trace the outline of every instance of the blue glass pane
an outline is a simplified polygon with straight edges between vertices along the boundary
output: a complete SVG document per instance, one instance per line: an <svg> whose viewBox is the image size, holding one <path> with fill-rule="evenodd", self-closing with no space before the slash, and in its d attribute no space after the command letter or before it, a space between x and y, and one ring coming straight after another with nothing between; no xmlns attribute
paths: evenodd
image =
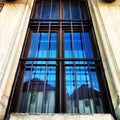
<svg viewBox="0 0 120 120"><path fill-rule="evenodd" d="M71 37L70 32L65 32L64 35L64 57L67 58L72 58L73 54L72 56L72 50L71 41Z"/></svg>
<svg viewBox="0 0 120 120"><path fill-rule="evenodd" d="M40 33L33 33L32 36L31 47L30 45L29 56L30 58L35 57L36 49L36 48L38 44L38 39L40 39Z"/></svg>
<svg viewBox="0 0 120 120"><path fill-rule="evenodd" d="M54 3L52 7L52 19L57 19L58 17L58 4L56 3Z"/></svg>
<svg viewBox="0 0 120 120"><path fill-rule="evenodd" d="M47 3L43 5L42 16L43 19L49 19L50 17L50 11L51 7L49 3L48 5Z"/></svg>
<svg viewBox="0 0 120 120"><path fill-rule="evenodd" d="M96 101L97 99L100 103L101 102L99 86L98 85L98 80L96 76L97 76L95 71L95 67L94 66L89 68L88 66L66 66L65 69L65 73L66 89L67 108L67 112L70 113L78 113L78 108L80 113L93 113L95 112L93 100L93 95ZM102 104L96 107L100 107L99 108L99 109L97 108L97 112L98 112L102 113L103 111ZM90 102L89 104L85 105L86 100ZM87 106L87 109L84 108Z"/></svg>
<svg viewBox="0 0 120 120"><path fill-rule="evenodd" d="M38 8L36 13L36 17L37 19L41 19L41 18L44 19L50 19L50 18L51 4L49 3L44 3L43 8L40 7L42 7L41 4L38 4ZM58 4L57 3L53 3L52 6L52 12L51 16L52 14L51 19L57 19L58 17ZM40 17L42 13L42 17L40 18ZM42 12L41 14L41 10L42 8ZM44 23L47 22L46 20ZM42 21L42 23L43 23L43 22Z"/></svg>
<svg viewBox="0 0 120 120"><path fill-rule="evenodd" d="M24 78L23 90L22 92L19 106L18 111L24 113L22 112L31 113L43 113L41 112L48 113L54 113L55 107L55 99L56 81L56 67L54 67L50 66L46 68L46 66L33 66L33 68L32 70L30 65L29 67L26 68L26 72ZM45 108L46 109L42 110L43 103ZM45 95L44 93L44 88L46 91Z"/></svg>
<svg viewBox="0 0 120 120"><path fill-rule="evenodd" d="M89 58L93 58L93 55L91 43L90 40L91 42L90 37L88 32L84 32L83 34L82 32L82 38L84 43L86 54L87 57Z"/></svg>
<svg viewBox="0 0 120 120"><path fill-rule="evenodd" d="M71 32L65 32L64 35L64 57L67 58L93 58L92 48L90 40L89 33L87 32L84 33L78 32L69 33Z"/></svg>
<svg viewBox="0 0 120 120"><path fill-rule="evenodd" d="M70 11L69 4L65 2L64 5L64 19L70 19Z"/></svg>
<svg viewBox="0 0 120 120"><path fill-rule="evenodd" d="M50 58L55 58L56 56L56 48L57 34L55 33L51 33L50 44L49 57Z"/></svg>
<svg viewBox="0 0 120 120"><path fill-rule="evenodd" d="M41 4L38 4L38 8L36 14L36 19L42 19L40 18L41 14Z"/></svg>
<svg viewBox="0 0 120 120"><path fill-rule="evenodd" d="M57 54L56 49L57 49L56 46L57 38L57 34L55 33L51 33L44 32L40 33L33 33L32 36L32 40L30 48L29 56L31 59L31 57L35 58L33 57L42 58L48 58L46 57L52 58L56 58L56 52Z"/></svg>
<svg viewBox="0 0 120 120"><path fill-rule="evenodd" d="M79 11L79 7L77 3L72 3L71 7L72 15L72 19L79 19L80 17Z"/></svg>

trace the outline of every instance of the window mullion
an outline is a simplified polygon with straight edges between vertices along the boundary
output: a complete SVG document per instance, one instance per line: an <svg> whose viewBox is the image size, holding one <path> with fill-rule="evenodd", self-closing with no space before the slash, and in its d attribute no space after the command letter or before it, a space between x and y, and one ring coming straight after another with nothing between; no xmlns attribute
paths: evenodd
<svg viewBox="0 0 120 120"><path fill-rule="evenodd" d="M94 93L93 89L94 90L93 86L92 75L91 76L92 72L91 74L90 64L91 63L87 62L88 68L88 76L89 74L90 83L92 90L90 92L91 95L92 93L93 100L95 111L96 113L97 111L97 109L95 103L95 97ZM86 57L85 55L86 59L89 59L88 55L87 46L86 47L87 42L86 39L88 38L85 37L85 33L83 21L81 21L82 33L83 47L84 51L85 49L85 53ZM80 18L82 18L81 7L80 1L78 0L79 10ZM90 105L90 109L92 113L92 109Z"/></svg>
<svg viewBox="0 0 120 120"><path fill-rule="evenodd" d="M64 96L63 86L64 82L63 84L64 80L63 82L64 79L63 74L63 69L64 71L63 66L63 62L61 61L58 62L59 68L58 67L59 71L59 75L58 73L59 81L59 112L62 113L64 112L62 111L64 111L62 106L63 106L64 102L63 99L64 99L63 95ZM63 56L62 50L63 52L62 47L63 49L62 42L62 22L60 19L60 24L59 22L60 26L60 28L59 35L60 33L59 38L59 45L58 50L59 48L59 58L60 60ZM62 10L61 12L62 8L62 0L60 0L60 11L59 9L60 13L60 16L59 16L61 20L62 18Z"/></svg>
<svg viewBox="0 0 120 120"><path fill-rule="evenodd" d="M46 96L47 92L46 89L47 91L46 86L47 77L48 67L48 62L50 61L46 61L45 69L44 78L44 86L43 93L42 106L42 112L45 113L46 109L45 104L46 100ZM50 18L49 25L48 36L48 40L47 49L46 52L47 50L46 57L47 58L49 58L50 48L51 32L51 24L52 10L53 0L51 0L51 5L50 12L50 16L49 20Z"/></svg>
<svg viewBox="0 0 120 120"><path fill-rule="evenodd" d="M71 32L69 33L71 33L70 37L71 41L71 46L72 54L72 58L75 58L75 54L73 53L75 53L74 49L75 51L74 47L74 43L73 30L73 26L72 15L72 11L71 0L69 0L69 4L70 16L70 22ZM76 113L79 113L80 112L79 107L79 100L78 91L77 87L78 88L77 82L77 78L76 74L77 76L76 71L76 66L75 61L73 61L74 65L74 69L73 67L74 72L73 70L75 83L76 95L76 102L75 103L77 107L76 111L77 109Z"/></svg>

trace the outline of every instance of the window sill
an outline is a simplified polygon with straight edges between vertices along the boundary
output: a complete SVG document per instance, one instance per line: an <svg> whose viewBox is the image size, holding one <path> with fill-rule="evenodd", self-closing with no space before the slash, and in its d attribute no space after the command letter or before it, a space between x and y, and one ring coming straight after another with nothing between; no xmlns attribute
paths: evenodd
<svg viewBox="0 0 120 120"><path fill-rule="evenodd" d="M76 114L26 114L20 113L22 114L18 113L14 114L16 113L12 114L11 113L10 120L23 120L21 119L28 120L33 120L33 119L37 120L41 119L42 120L47 120L45 119L50 120L58 120L56 119L63 120L81 120L85 119L88 120L86 119L93 120L114 120L114 119L111 114L84 114L80 115Z"/></svg>

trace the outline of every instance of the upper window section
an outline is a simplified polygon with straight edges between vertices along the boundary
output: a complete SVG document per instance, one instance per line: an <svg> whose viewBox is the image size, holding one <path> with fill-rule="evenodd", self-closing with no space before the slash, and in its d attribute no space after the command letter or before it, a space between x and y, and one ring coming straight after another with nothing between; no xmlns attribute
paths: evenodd
<svg viewBox="0 0 120 120"><path fill-rule="evenodd" d="M70 1L66 0L67 1L64 1L63 5L64 3L64 8L63 6L64 10L64 13L63 11L64 17L64 19L74 19L72 20L76 19L74 20L79 19L88 19L88 16L86 10L87 12L86 7L86 5L84 1L76 0L72 1L74 0L68 0Z"/></svg>
<svg viewBox="0 0 120 120"><path fill-rule="evenodd" d="M36 16L34 17L37 19L57 19L58 17L58 3L56 2L53 3L52 1L43 1L45 2L41 2L37 4Z"/></svg>
<svg viewBox="0 0 120 120"><path fill-rule="evenodd" d="M82 19L80 20L84 19L88 19L89 18L88 15L85 1L76 0L72 1L74 0L62 0L64 1L60 0L62 1L58 0L45 0L47 1L43 1L37 2L35 9L35 14L34 18L37 19L54 19L52 20L61 19L67 20L71 19L75 20Z"/></svg>

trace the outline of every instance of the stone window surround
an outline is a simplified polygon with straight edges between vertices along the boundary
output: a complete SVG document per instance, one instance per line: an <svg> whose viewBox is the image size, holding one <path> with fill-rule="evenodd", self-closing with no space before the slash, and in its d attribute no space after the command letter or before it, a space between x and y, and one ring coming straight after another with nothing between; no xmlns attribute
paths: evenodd
<svg viewBox="0 0 120 120"><path fill-rule="evenodd" d="M116 117L120 119L120 101L120 84L119 80L120 80L119 72L119 67L117 59L115 57L114 52L112 48L112 46L110 42L110 39L107 32L109 32L106 30L110 28L106 28L105 23L106 17L104 20L102 17L101 9L103 9L105 8L100 6L102 6L101 4L105 5L106 6L113 6L119 4L118 0L114 0L116 1L110 4L106 3L105 3L100 0L89 0L88 2L93 22L94 28L96 34L97 40L101 55L103 63L103 67L104 67L106 77L109 89L111 96L112 101L116 116Z"/></svg>

